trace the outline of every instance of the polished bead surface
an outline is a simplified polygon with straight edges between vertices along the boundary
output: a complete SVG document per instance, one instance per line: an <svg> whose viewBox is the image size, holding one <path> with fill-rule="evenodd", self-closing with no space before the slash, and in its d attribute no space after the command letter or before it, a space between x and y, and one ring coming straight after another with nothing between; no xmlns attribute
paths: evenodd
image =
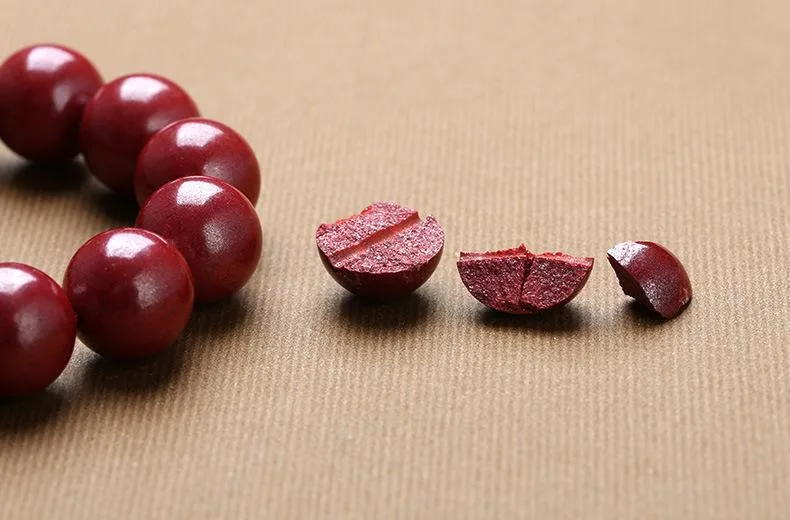
<svg viewBox="0 0 790 520"><path fill-rule="evenodd" d="M663 245L648 241L637 241L619 243L608 251L608 259L625 294L633 298L646 308L657 313L665 319L670 319L680 314L689 303L692 297L692 289L689 277L683 265L677 257Z"/></svg>
<svg viewBox="0 0 790 520"><path fill-rule="evenodd" d="M0 137L12 151L31 161L46 163L67 161L79 153L78 139L80 122L85 106L102 84L102 79L93 65L81 54L71 49L58 45L43 44L27 47L11 55L0 67Z"/></svg>
<svg viewBox="0 0 790 520"><path fill-rule="evenodd" d="M168 183L151 196L138 215L137 226L157 233L175 245L185 257L192 271L195 284L196 302L212 302L228 297L240 289L253 274L261 257L262 243L262 231L258 216L254 208L243 194L225 182L211 177L185 177Z"/></svg>
<svg viewBox="0 0 790 520"><path fill-rule="evenodd" d="M62 373L71 357L74 348L76 335L76 316L61 287L45 273L27 265L15 263L0 263L0 397L7 397L27 395L44 389Z"/></svg>
<svg viewBox="0 0 790 520"><path fill-rule="evenodd" d="M188 265L176 248L154 233L134 228L122 228L104 232L87 241L74 255L67 269L64 282L64 289L78 316L78 336L89 348L106 357L126 359L142 358L158 353L175 341L187 324L193 306L194 289Z"/></svg>
<svg viewBox="0 0 790 520"><path fill-rule="evenodd" d="M103 86L87 104L80 129L80 148L91 170L106 186L117 192L131 193L133 189L133 178L138 155L150 137L167 125L178 120L199 115L196 105L186 92L173 82L160 76L148 74L135 74L118 78Z"/></svg>
<svg viewBox="0 0 790 520"><path fill-rule="evenodd" d="M260 189L260 169L254 152L247 142L236 131L221 123L206 118L190 118L172 123L155 134L148 142L139 155L134 179L136 199L141 207L155 191L168 182L187 176L203 175L217 178L229 183L243 193L253 205L257 202Z"/></svg>

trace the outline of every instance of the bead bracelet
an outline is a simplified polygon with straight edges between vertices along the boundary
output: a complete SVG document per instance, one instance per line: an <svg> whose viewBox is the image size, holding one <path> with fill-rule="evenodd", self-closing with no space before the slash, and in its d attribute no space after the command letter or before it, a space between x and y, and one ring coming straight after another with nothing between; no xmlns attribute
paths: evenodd
<svg viewBox="0 0 790 520"><path fill-rule="evenodd" d="M67 266L62 288L45 273L21 263L0 263L0 397L25 395L44 389L62 373L73 353L76 337L98 354L116 359L137 359L152 356L169 346L184 331L194 304L224 300L242 288L255 272L262 253L262 229L254 206L260 195L260 169L253 150L239 134L222 123L201 117L189 94L170 80L153 74L129 74L105 84L93 65L77 51L58 45L35 45L15 53L0 66L0 137L14 152L36 163L66 162L81 153L91 172L110 190L134 196L141 209L134 228L113 229L94 236L78 249ZM446 235L436 219L392 203L379 202L356 214L318 227L315 236L320 258L330 275L347 290L362 297L383 300L406 296L426 282L440 263ZM593 267L594 259L550 252L535 255L523 245L510 249L475 253L461 252L457 265L461 280L472 296L495 311L511 314L534 314L558 308L572 300L585 286ZM679 314L691 300L691 283L680 261L667 248L652 242L626 242L613 247L607 256L625 293L667 320Z"/></svg>
<svg viewBox="0 0 790 520"><path fill-rule="evenodd" d="M71 160L80 152L92 173L112 191L135 196L141 208L134 228L113 229L96 235L79 248L70 261L61 288L52 278L35 268L19 263L0 263L0 396L23 396L44 389L62 373L72 355L77 335L88 348L106 357L136 360L156 354L172 343L184 330L194 304L221 300L235 293L250 279L260 261L263 232L254 206L260 193L260 170L253 150L239 134L222 123L200 117L197 106L183 89L165 77L149 74L130 74L104 84L95 67L82 54L61 45L35 45L16 52L0 66L0 137L12 151L31 161L50 164Z"/></svg>

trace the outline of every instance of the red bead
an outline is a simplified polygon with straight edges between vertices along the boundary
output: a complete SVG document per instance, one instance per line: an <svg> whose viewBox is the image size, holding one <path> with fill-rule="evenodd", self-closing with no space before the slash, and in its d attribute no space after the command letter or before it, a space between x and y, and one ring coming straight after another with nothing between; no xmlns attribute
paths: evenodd
<svg viewBox="0 0 790 520"><path fill-rule="evenodd" d="M30 266L14 263L0 263L0 397L27 395L44 389L62 373L71 357L74 348L76 335L76 316L61 287L46 274Z"/></svg>
<svg viewBox="0 0 790 520"><path fill-rule="evenodd" d="M435 270L442 256L445 236L441 227L434 217L428 215L423 222L416 210L405 208L393 203L379 202L367 207L360 213L329 224L321 224L316 232L316 242L322 262L329 273L339 284L352 293L365 297L382 300L397 298L409 294L425 283Z"/></svg>
<svg viewBox="0 0 790 520"><path fill-rule="evenodd" d="M691 284L687 273L679 259L665 247L657 243L645 241L619 243L608 251L608 259L615 272L624 293L638 301L642 305L667 319L673 318L682 312L691 300L692 294Z"/></svg>
<svg viewBox="0 0 790 520"><path fill-rule="evenodd" d="M83 56L74 50L57 45L36 45L20 50L7 59L0 67L0 137L12 151L34 162L56 162L69 160L79 153L78 139L79 127L85 105L102 85L102 79L92 64Z"/></svg>
<svg viewBox="0 0 790 520"><path fill-rule="evenodd" d="M591 273L595 259L587 257L575 257L561 253L551 253L533 254L522 244L517 248L479 253L461 252L457 267L462 281L471 295L488 307L501 312L512 314L533 314L556 309L570 302L584 287Z"/></svg>
<svg viewBox="0 0 790 520"><path fill-rule="evenodd" d="M247 142L236 132L224 124L209 119L193 118L175 122L162 129L149 140L138 157L134 181L137 201L141 207L155 191L168 182L182 177L200 175L218 178L232 185L244 194L253 205L257 202L260 189L260 170L255 154Z"/></svg>
<svg viewBox="0 0 790 520"><path fill-rule="evenodd" d="M244 195L226 182L210 177L194 176L181 178L167 184L151 196L138 215L137 226L157 233L175 245L185 257L191 269L195 281L196 302L212 302L228 297L243 287L253 274L261 257L262 243L262 230L256 211Z"/></svg>
<svg viewBox="0 0 790 520"><path fill-rule="evenodd" d="M105 185L118 192L132 192L134 171L139 153L150 137L167 125L178 120L199 115L196 105L184 90L171 81L159 76L147 74L135 74L116 79L102 87L87 104L80 129L80 148L91 170Z"/></svg>
<svg viewBox="0 0 790 520"><path fill-rule="evenodd" d="M67 269L64 281L64 289L78 316L78 333L81 340L90 348L103 356L128 359L147 357L161 351L176 340L186 326L193 306L194 290L188 265L176 248L154 233L134 228L123 228L103 232L86 242L74 255Z"/></svg>

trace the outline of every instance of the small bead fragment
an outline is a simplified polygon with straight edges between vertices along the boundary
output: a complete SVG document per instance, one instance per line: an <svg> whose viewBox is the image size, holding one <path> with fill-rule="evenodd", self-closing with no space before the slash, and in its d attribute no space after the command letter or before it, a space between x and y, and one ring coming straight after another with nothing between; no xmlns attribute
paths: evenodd
<svg viewBox="0 0 790 520"><path fill-rule="evenodd" d="M320 225L316 232L316 241L320 256L327 270L338 283L352 293L376 299L391 299L407 295L423 285L436 269L443 251L445 234L437 221L431 215L421 220L417 211L405 208L393 203L379 202L366 208L360 213L333 223Z"/></svg>
<svg viewBox="0 0 790 520"><path fill-rule="evenodd" d="M673 318L682 312L691 300L692 292L690 280L686 271L679 259L665 247L657 243L646 241L619 243L608 251L608 259L616 274L623 291L648 309L657 313L666 319Z"/></svg>
<svg viewBox="0 0 790 520"><path fill-rule="evenodd" d="M532 254L523 244L516 248L505 250L477 253L461 252L457 267L462 281L471 295L488 307L508 314L533 314L561 307L573 299L585 285L593 268L594 259L575 257L561 253L552 253Z"/></svg>

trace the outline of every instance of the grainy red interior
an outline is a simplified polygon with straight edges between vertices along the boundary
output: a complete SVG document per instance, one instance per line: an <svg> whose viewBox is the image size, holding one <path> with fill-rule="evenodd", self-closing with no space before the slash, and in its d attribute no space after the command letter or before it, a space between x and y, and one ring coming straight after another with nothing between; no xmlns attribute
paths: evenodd
<svg viewBox="0 0 790 520"><path fill-rule="evenodd" d="M472 295L482 303L493 309L512 314L530 314L547 310L563 305L575 297L587 281L593 265L593 258L579 258L559 253L545 253L534 256L523 244L516 248L491 252L475 253L462 252L457 265L462 281Z"/></svg>
<svg viewBox="0 0 790 520"><path fill-rule="evenodd" d="M400 230L406 224L419 222L419 216L417 211L400 207L395 204L381 202L369 206L359 213L347 218L342 219L330 224L321 224L316 233L316 239L318 247L331 261L335 261L338 257L348 256L348 252L370 244L379 240L389 238L393 230Z"/></svg>
<svg viewBox="0 0 790 520"><path fill-rule="evenodd" d="M435 219L429 216L422 222L417 212L392 203L380 202L366 208L358 214L329 224L321 224L316 233L316 242L325 265L334 278L343 286L353 293L378 298L390 298L410 293L425 282L435 269L441 256L444 243L444 232Z"/></svg>

